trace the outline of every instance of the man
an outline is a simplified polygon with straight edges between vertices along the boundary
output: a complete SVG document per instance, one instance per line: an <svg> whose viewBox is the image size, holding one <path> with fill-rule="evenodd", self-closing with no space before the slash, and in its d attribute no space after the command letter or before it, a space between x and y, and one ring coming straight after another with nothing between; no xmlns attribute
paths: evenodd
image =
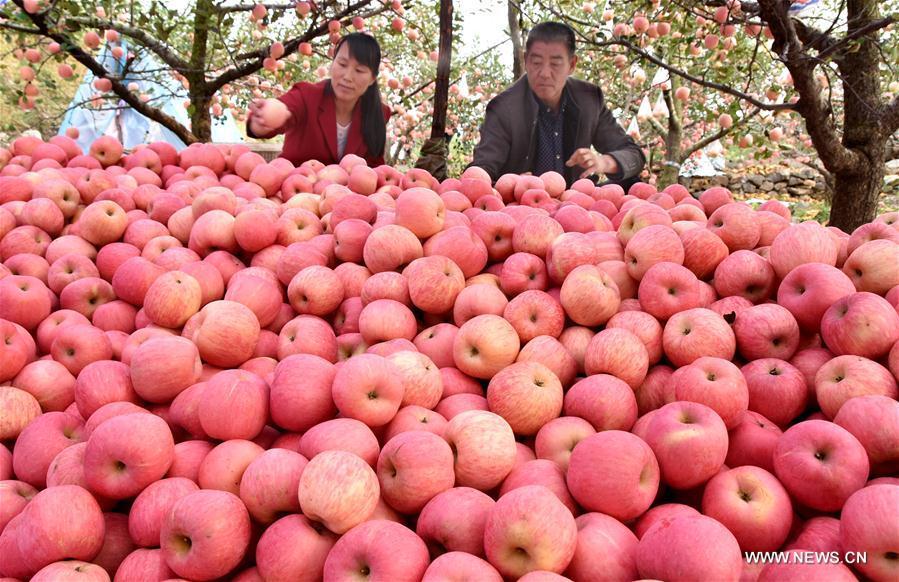
<svg viewBox="0 0 899 582"><path fill-rule="evenodd" d="M531 29L526 42L525 61L526 75L488 103L479 143L475 149L472 165L485 169L494 181L506 173L531 173L538 175L548 171L556 171L564 176L569 185L580 178L602 174L611 182L619 183L626 189L633 183L645 164L643 152L618 124L605 103L602 91L598 86L571 77L577 63L574 31L567 25L555 22L543 22Z"/></svg>

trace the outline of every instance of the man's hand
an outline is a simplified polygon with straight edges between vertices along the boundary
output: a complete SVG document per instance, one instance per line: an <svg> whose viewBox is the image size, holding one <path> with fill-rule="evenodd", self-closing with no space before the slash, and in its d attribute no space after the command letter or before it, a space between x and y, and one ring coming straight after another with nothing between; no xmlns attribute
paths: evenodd
<svg viewBox="0 0 899 582"><path fill-rule="evenodd" d="M600 154L590 148L578 148L565 164L569 167L578 166L586 169L579 177L584 178L594 174L614 174L619 172L619 167L617 162L612 156L605 154Z"/></svg>
<svg viewBox="0 0 899 582"><path fill-rule="evenodd" d="M286 105L282 102L276 99L256 99L251 102L249 107L250 119L250 128L257 136L267 136L276 133L290 119L291 115Z"/></svg>

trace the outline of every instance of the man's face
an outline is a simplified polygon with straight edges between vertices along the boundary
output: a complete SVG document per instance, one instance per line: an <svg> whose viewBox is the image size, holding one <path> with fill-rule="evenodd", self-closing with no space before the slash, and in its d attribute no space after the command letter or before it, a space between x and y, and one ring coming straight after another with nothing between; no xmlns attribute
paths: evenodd
<svg viewBox="0 0 899 582"><path fill-rule="evenodd" d="M573 72L578 58L570 54L566 45L561 42L548 42L538 41L533 43L525 56L525 65L530 87L540 100L549 105L555 107L560 99L568 76Z"/></svg>

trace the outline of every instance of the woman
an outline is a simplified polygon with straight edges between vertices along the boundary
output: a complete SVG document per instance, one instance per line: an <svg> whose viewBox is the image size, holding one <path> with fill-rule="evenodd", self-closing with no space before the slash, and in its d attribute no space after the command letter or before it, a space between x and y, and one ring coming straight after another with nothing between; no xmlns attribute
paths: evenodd
<svg viewBox="0 0 899 582"><path fill-rule="evenodd" d="M330 69L330 78L317 83L299 82L279 99L256 99L250 104L247 132L250 137L267 138L285 132L284 146L281 155L297 166L308 160L314 159L326 164L338 163L344 155L353 154L363 157L370 166L383 164L386 136L386 121L390 115L390 109L382 103L377 80L381 55L377 41L368 34L352 33L343 37L337 45Z"/></svg>

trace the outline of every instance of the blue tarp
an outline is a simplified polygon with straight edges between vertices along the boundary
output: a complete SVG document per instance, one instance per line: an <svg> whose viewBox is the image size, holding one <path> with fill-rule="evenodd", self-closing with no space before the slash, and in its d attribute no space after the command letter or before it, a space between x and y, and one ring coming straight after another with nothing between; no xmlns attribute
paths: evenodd
<svg viewBox="0 0 899 582"><path fill-rule="evenodd" d="M70 104L69 108L59 129L60 136L70 127L76 127L79 131L78 144L86 151L97 138L107 134L118 138L127 150L139 144L160 141L168 142L180 150L187 146L174 133L130 108L124 101L119 101L117 108L112 100L105 100L100 110L89 107L88 102L97 92L93 86L95 77L91 72L87 72ZM151 56L144 56L131 63L129 72L123 81L126 85L133 82L138 84L140 93L148 94L153 105L189 128L189 116L183 104L189 97L186 89L158 62ZM229 110L226 108L222 116L212 120L212 142L233 143L242 142L243 138ZM97 59L112 76L120 77L126 65L126 56L117 59L113 56L111 43L107 43ZM128 46L124 41L120 45L127 56Z"/></svg>

